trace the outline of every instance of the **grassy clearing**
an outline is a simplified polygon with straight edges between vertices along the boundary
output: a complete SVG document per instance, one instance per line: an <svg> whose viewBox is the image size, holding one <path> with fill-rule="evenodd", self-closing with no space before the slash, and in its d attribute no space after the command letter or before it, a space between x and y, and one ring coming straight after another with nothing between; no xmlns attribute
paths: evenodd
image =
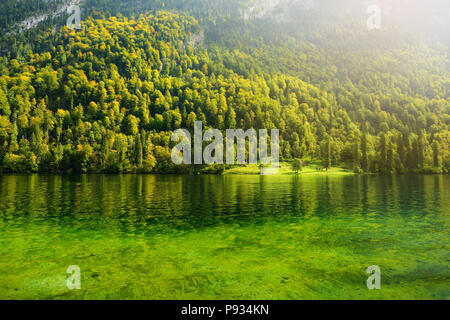
<svg viewBox="0 0 450 320"><path fill-rule="evenodd" d="M324 170L317 170L317 168L322 168L321 162L311 162L307 161L307 166L303 167L302 171L298 172L298 175L352 175L354 174L352 170L348 165L344 164L339 164L336 166L329 169L328 171ZM245 165L243 166L237 166L230 169L225 170L224 173L226 175L237 175L241 174L256 175L261 173L259 165ZM292 168L292 161L281 161L280 164L280 168L277 174L280 175L292 175L296 174Z"/></svg>

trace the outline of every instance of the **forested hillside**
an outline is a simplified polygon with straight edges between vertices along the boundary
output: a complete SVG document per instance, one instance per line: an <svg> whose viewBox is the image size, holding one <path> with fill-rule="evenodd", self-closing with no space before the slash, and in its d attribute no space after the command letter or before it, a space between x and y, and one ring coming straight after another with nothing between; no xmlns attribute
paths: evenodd
<svg viewBox="0 0 450 320"><path fill-rule="evenodd" d="M0 59L0 168L4 172L179 172L188 169L172 165L170 133L177 128L191 128L194 120L202 120L206 126L224 129L231 128L280 129L282 158L321 159L325 166L351 162L356 171L388 173L425 172L441 173L450 171L450 70L447 46L438 38L425 38L407 30L391 28L373 33L364 28L364 21L351 20L306 24L294 20L281 23L273 19L244 19L236 14L248 8L248 1L220 2L220 7L206 1L125 1L87 0L81 30L70 30L62 24L44 22L40 27L15 34L4 35L1 40L3 55ZM12 19L2 16L1 27L5 29Z"/></svg>

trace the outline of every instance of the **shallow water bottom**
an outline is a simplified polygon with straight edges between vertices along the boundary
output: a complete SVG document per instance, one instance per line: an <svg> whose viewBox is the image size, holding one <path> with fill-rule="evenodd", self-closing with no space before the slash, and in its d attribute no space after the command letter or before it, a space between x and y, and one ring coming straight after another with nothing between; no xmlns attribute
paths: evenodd
<svg viewBox="0 0 450 320"><path fill-rule="evenodd" d="M108 176L94 175L90 176L0 176L0 191L0 299L446 299L450 298L449 277L448 215L449 199L445 191L450 185L449 177L292 177L256 177ZM381 268L381 290L369 290L365 282L369 276L365 270L373 264ZM67 267L75 264L81 269L81 290L67 289Z"/></svg>

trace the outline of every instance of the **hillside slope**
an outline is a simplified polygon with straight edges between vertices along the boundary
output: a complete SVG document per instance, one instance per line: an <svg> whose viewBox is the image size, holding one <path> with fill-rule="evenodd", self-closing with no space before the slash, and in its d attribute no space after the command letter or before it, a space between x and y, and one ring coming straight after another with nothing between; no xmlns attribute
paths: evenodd
<svg viewBox="0 0 450 320"><path fill-rule="evenodd" d="M319 33L283 33L284 27L266 20L247 21L222 19L210 24L199 23L187 14L159 11L133 18L121 16L107 18L97 14L83 21L82 30L54 29L39 30L30 47L23 41L20 55L0 58L0 162L3 172L51 171L168 172L186 170L170 164L170 132L178 128L191 128L194 120L201 120L208 126L222 129L231 128L280 128L283 158L323 159L324 163L350 162L368 172L442 172L450 169L450 113L448 48L439 43L431 45L421 40L410 40L406 34L373 37L360 29L344 25L337 28L321 28Z"/></svg>

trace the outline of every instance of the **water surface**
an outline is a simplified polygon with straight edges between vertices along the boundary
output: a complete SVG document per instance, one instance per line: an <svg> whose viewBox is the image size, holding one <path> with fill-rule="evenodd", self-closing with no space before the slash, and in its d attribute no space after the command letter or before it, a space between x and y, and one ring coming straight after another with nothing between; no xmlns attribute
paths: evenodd
<svg viewBox="0 0 450 320"><path fill-rule="evenodd" d="M450 299L449 244L450 176L412 176L390 177L360 176L208 176L109 175L57 176L47 175L0 175L0 299L418 299ZM82 271L81 290L68 290L66 269L70 265L78 265ZM381 269L382 290L368 290L366 268L377 264Z"/></svg>

